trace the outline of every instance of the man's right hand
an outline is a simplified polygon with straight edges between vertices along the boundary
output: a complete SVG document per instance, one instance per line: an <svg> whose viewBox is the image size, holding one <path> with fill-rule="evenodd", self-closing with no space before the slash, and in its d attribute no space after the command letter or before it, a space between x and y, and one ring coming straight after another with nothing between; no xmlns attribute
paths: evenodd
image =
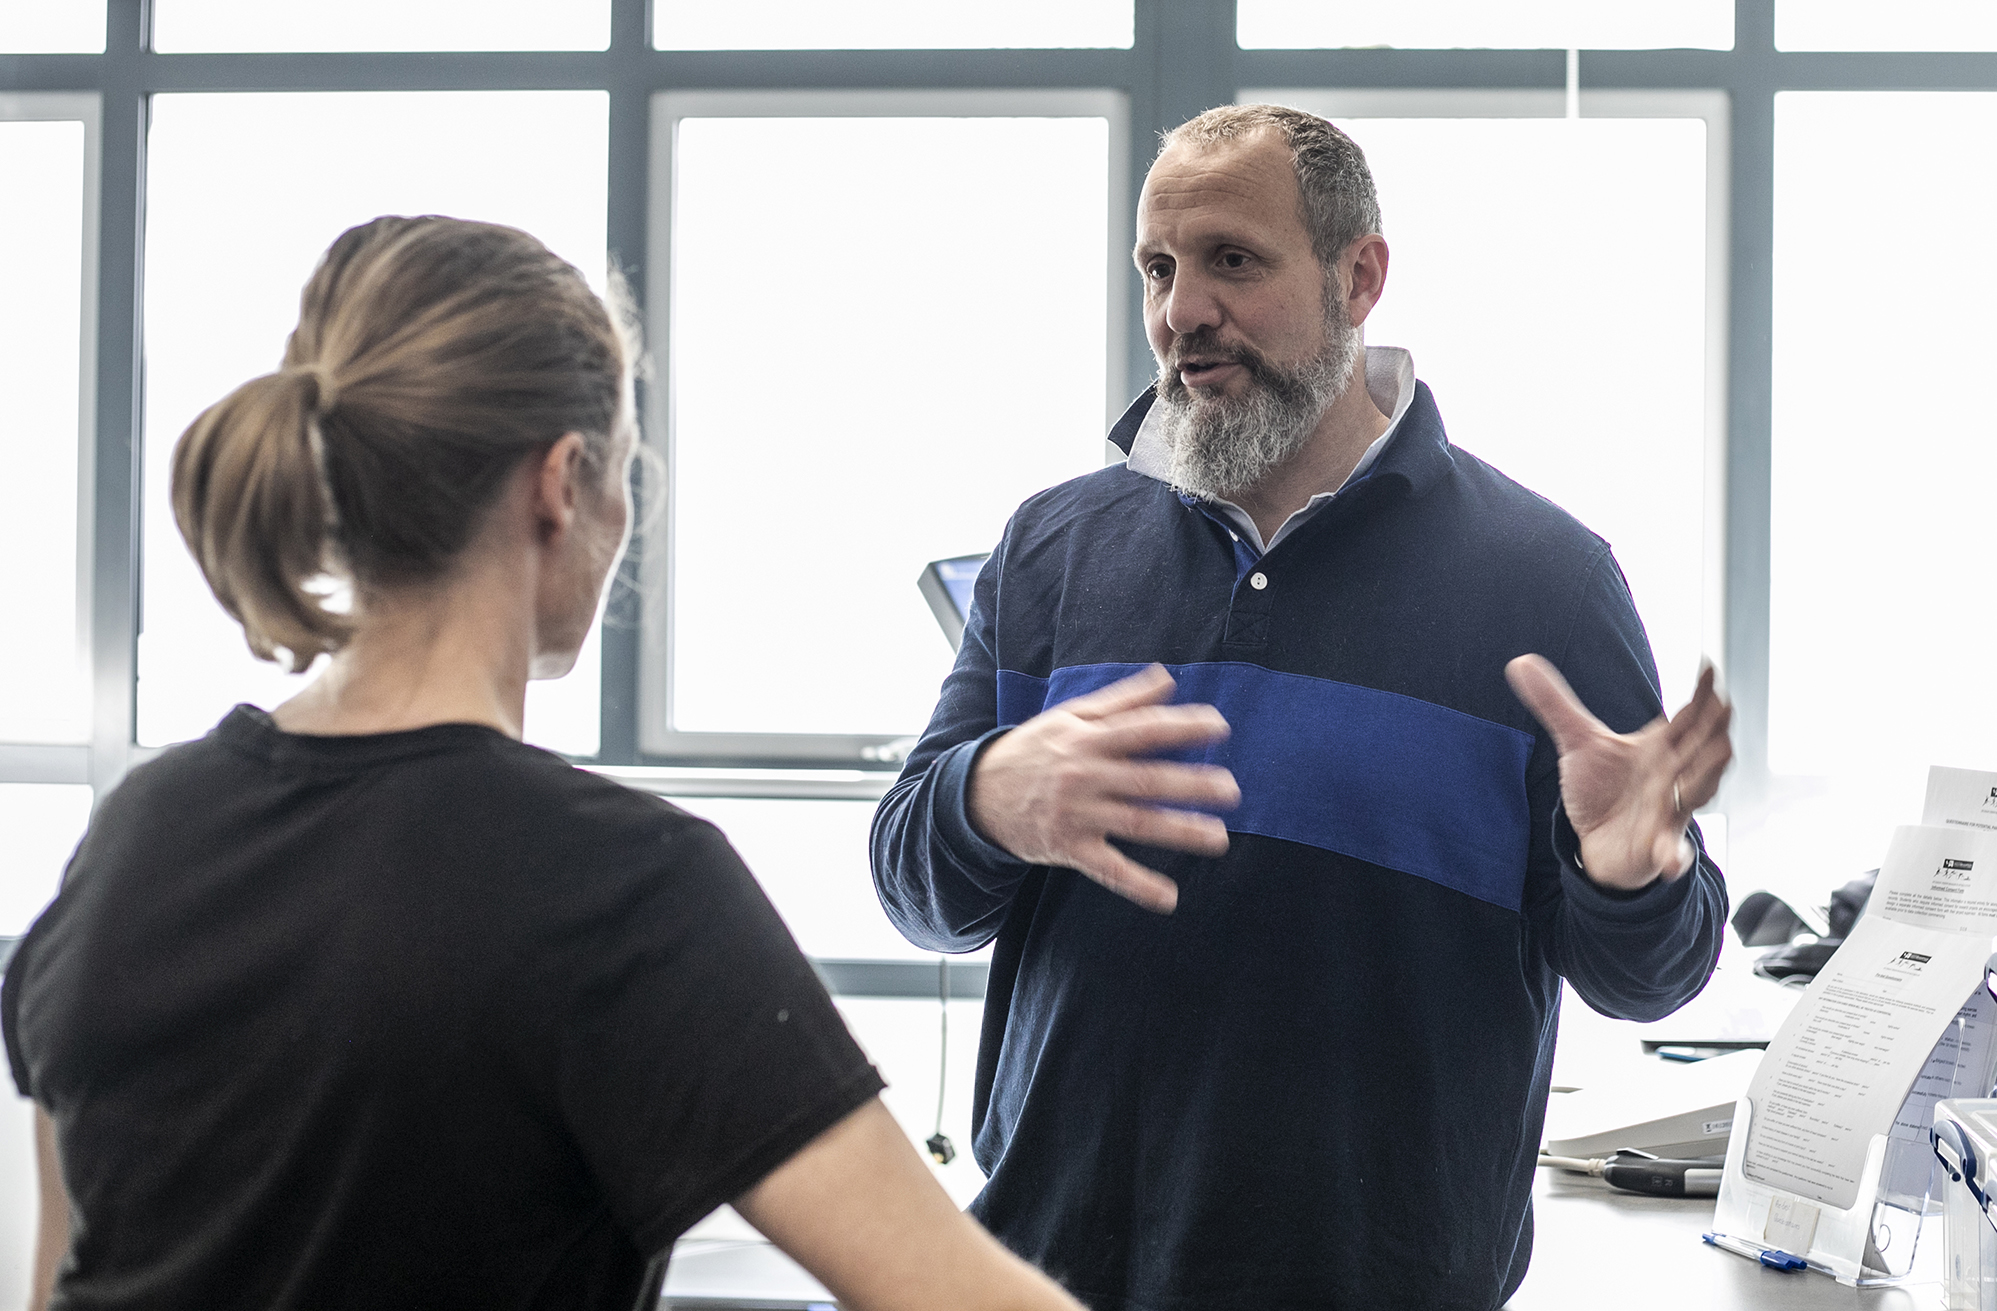
<svg viewBox="0 0 1997 1311"><path fill-rule="evenodd" d="M1109 838L1210 856L1223 855L1229 843L1220 818L1177 808L1232 809L1241 798L1233 776L1225 768L1143 759L1161 752L1210 744L1228 736L1228 723L1211 705L1165 705L1176 685L1163 666L1153 665L1111 685L1048 709L991 742L975 763L968 788L968 815L980 834L1021 861L1073 869L1144 908L1170 914L1177 902L1177 884L1118 851Z"/></svg>

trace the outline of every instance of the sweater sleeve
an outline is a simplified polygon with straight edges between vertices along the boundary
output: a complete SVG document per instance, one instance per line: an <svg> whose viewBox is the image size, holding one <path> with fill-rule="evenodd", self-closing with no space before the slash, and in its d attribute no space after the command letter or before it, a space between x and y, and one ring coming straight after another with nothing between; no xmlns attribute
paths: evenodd
<svg viewBox="0 0 1997 1311"><path fill-rule="evenodd" d="M1632 894L1598 886L1579 866L1579 843L1560 801L1557 754L1542 731L1529 764L1528 789L1534 817L1526 910L1549 961L1592 1008L1613 1018L1652 1021L1674 1012L1703 988L1717 960L1726 924L1728 899L1722 873L1707 853L1696 823L1689 833L1698 854L1693 869L1670 883L1661 879ZM1586 706L1616 732L1632 732L1663 713L1653 658L1624 577L1605 547L1583 586L1566 643L1554 661Z"/></svg>
<svg viewBox="0 0 1997 1311"><path fill-rule="evenodd" d="M930 950L959 953L981 947L996 935L1013 897L1032 867L981 837L970 822L966 797L972 768L981 750L1005 731L997 718L996 613L1005 545L1003 541L979 573L958 656L927 727L877 811L871 833L871 865L876 889L888 918L915 945Z"/></svg>

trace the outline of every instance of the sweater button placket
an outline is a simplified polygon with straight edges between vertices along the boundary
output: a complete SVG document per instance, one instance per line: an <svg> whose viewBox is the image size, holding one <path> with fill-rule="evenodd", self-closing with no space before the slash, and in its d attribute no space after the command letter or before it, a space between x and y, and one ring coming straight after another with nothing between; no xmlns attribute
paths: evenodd
<svg viewBox="0 0 1997 1311"><path fill-rule="evenodd" d="M1271 581L1265 571L1257 569L1237 583L1222 644L1240 655L1266 647L1273 592Z"/></svg>

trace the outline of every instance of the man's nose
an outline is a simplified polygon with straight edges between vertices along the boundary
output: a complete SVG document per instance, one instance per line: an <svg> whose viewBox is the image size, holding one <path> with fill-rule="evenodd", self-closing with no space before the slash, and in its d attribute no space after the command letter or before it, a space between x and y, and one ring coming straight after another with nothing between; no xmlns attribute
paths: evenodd
<svg viewBox="0 0 1997 1311"><path fill-rule="evenodd" d="M1224 317L1218 299L1207 281L1195 275L1190 277L1181 276L1174 279L1165 306L1165 323L1174 335L1182 336L1199 329L1219 327Z"/></svg>

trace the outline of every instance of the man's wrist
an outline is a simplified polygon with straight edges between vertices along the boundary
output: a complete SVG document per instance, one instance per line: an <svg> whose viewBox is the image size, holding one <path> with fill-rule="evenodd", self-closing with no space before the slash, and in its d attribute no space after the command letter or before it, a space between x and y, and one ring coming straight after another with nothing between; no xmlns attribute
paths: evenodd
<svg viewBox="0 0 1997 1311"><path fill-rule="evenodd" d="M964 790L964 817L973 834L985 843L1005 851L1005 844L995 837L985 803L989 796L981 785L986 776L984 767L987 755L991 748L1010 732L1010 728L1002 728L978 741L970 754Z"/></svg>
<svg viewBox="0 0 1997 1311"><path fill-rule="evenodd" d="M1587 885L1604 896L1619 900L1630 900L1648 893L1663 880L1663 871L1654 871L1647 880L1633 887L1602 878L1588 868L1584 858L1584 840L1573 827L1563 803L1556 803L1554 817L1553 845L1557 857L1581 876Z"/></svg>
<svg viewBox="0 0 1997 1311"><path fill-rule="evenodd" d="M977 767L986 749L1009 729L1001 728L951 749L938 759L936 818L939 835L960 860L979 867L994 868L1026 864L988 836L972 817L971 800Z"/></svg>

